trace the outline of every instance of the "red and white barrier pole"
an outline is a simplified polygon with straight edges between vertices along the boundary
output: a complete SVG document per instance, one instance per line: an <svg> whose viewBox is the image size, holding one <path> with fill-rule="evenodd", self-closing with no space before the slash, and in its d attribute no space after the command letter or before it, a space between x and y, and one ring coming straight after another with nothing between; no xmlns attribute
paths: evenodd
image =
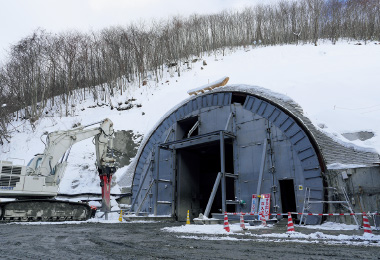
<svg viewBox="0 0 380 260"><path fill-rule="evenodd" d="M305 213L291 212L291 214L301 215L314 216L348 216L359 215L363 215L363 213ZM274 214L268 214L271 216L286 216L289 214L285 213L278 213ZM380 216L380 213L374 212L376 213L366 213L366 215ZM258 215L260 214L256 213L243 213L244 214L253 216ZM227 213L227 215L239 215L242 213L236 213Z"/></svg>

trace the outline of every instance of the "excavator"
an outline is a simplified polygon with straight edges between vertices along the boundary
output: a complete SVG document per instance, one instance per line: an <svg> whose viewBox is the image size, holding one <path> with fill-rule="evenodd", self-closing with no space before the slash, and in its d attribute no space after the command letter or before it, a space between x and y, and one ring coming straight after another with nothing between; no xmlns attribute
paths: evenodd
<svg viewBox="0 0 380 260"><path fill-rule="evenodd" d="M69 220L81 221L88 220L92 214L92 209L87 203L56 200L55 198L58 194L60 181L61 181L67 165L67 160L72 146L76 143L94 136L96 153L96 164L100 179L100 184L102 191L102 211L106 213L110 211L110 193L112 176L116 170L115 166L115 160L112 152L109 158L107 151L112 151L113 145L112 140L114 132L112 121L107 118L103 120L92 124L83 126L79 126L69 130L44 133L46 140L44 152L41 154L36 154L26 166L16 165L9 161L0 161L0 198L11 198L15 200L0 202L0 222L28 221L71 221ZM99 127L91 127L95 125Z"/></svg>

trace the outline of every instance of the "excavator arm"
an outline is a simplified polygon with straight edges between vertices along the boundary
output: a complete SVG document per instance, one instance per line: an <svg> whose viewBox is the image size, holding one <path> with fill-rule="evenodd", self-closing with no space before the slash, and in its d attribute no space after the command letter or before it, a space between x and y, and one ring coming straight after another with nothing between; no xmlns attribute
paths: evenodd
<svg viewBox="0 0 380 260"><path fill-rule="evenodd" d="M41 160L35 170L33 168L29 169L30 175L45 176L49 176L53 175L56 177L51 180L56 183L62 176L64 169L58 171L54 168L66 161L67 161L72 145L89 138L94 137L95 139L96 161L97 168L103 168L110 165L113 165L115 159L107 157L107 149L112 149L113 123L109 118L102 121L88 125L75 128L65 131L57 131L49 133L46 138L47 142L43 155L36 155L32 161L36 161ZM100 126L96 128L92 128L88 129L89 126L95 125L96 124L100 124Z"/></svg>
<svg viewBox="0 0 380 260"><path fill-rule="evenodd" d="M100 178L100 184L102 188L102 208L105 212L110 210L110 187L112 176L115 171L114 162L116 161L111 157L107 157L107 151L112 150L113 124L109 118L89 125L77 127L66 131L57 131L48 133L43 154L36 154L27 167L11 165L11 162L0 162L1 169L6 169L7 169L6 175L2 170L1 175L1 179L9 179L9 187L0 190L0 197L11 197L34 198L55 197L58 193L58 186L62 178L67 164L67 160L72 146L77 143L86 139L94 137L95 141L96 159L96 164ZM17 174L13 174L12 169L20 169ZM99 127L89 128L92 126L100 123Z"/></svg>

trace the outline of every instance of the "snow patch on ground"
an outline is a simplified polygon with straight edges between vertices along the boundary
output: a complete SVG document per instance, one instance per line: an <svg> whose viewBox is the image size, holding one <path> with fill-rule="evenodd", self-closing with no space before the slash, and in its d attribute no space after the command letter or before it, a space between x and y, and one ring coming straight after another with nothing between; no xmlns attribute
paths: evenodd
<svg viewBox="0 0 380 260"><path fill-rule="evenodd" d="M69 224L76 225L90 223L114 224L140 224L153 223L157 223L158 221L136 220L131 221L127 221L123 219L120 222L119 217L120 217L119 213L115 212L108 213L108 219L106 220L103 212L97 212L95 217L90 219L86 221L73 221L51 222L17 222L7 223L10 225L20 224L21 225L65 225Z"/></svg>
<svg viewBox="0 0 380 260"><path fill-rule="evenodd" d="M380 246L377 242L359 240L358 242L354 241L342 241L320 240L315 240L307 239L309 240L291 239L273 239L265 238L245 239L241 239L233 237L219 237L197 236L178 236L179 239L192 239L201 240L218 241L222 240L237 241L241 241L264 242L271 242L280 243L287 242L300 244L301 243L305 244L309 243L314 244L319 244L319 243L331 245L341 245L362 246Z"/></svg>
<svg viewBox="0 0 380 260"><path fill-rule="evenodd" d="M268 233L274 226L269 224L267 227L261 226L246 226L248 230L244 233L238 224L230 224L230 232L225 231L222 225L186 225L175 227L168 227L161 229L164 231L177 233L213 235L211 236L179 236L179 238L184 238L206 240L255 240L260 239L264 241L283 242L321 243L360 245L380 246L380 235L366 234L362 236L354 235L346 235L342 234L338 235L333 235L325 234L319 231L311 234L304 234L300 232L275 233L273 229L273 233ZM326 224L314 226L314 229L329 230L354 230L352 225L348 225L333 223L326 223ZM255 234L254 231L260 229L269 229L265 234ZM245 239L246 235L252 237L252 239ZM244 238L239 238L239 236L244 236Z"/></svg>
<svg viewBox="0 0 380 260"><path fill-rule="evenodd" d="M358 226L356 225L351 225L339 223L330 222L326 222L320 225L303 225L300 227L310 229L327 230L358 230Z"/></svg>
<svg viewBox="0 0 380 260"><path fill-rule="evenodd" d="M206 234L231 234L235 233L238 234L242 234L241 229L239 224L232 224L228 225L230 226L231 233L228 232L224 230L222 225L214 224L210 225L184 225L177 227L169 227L163 228L163 230L168 232L185 233ZM256 226L252 226L246 225L249 231L250 230L265 229L269 229L273 227L273 225L267 225L266 227L261 225Z"/></svg>

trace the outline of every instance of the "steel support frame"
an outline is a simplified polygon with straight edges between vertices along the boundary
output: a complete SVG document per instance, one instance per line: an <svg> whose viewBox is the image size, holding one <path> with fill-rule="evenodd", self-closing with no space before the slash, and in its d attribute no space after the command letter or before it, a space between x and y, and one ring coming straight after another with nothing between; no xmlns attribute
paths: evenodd
<svg viewBox="0 0 380 260"><path fill-rule="evenodd" d="M267 143L268 143L267 139L264 139L262 156L261 161L260 170L259 175L257 188L256 193L257 195L255 201L255 205L256 205L255 209L255 213L257 213L259 208L258 202L259 200L259 196L261 196L261 190L263 175L265 166L265 162L267 150Z"/></svg>
<svg viewBox="0 0 380 260"><path fill-rule="evenodd" d="M155 177L156 187L154 193L155 200L154 203L154 215L157 216L158 187L159 171L159 167L160 149L171 150L174 152L173 160L175 160L173 163L176 165L176 153L176 149L184 147L177 147L182 143L186 143L190 141L194 145L200 143L204 143L203 138L206 137L210 141L212 140L212 136L218 135L219 137L220 147L221 169L218 175L211 194L206 208L205 216L209 216L211 208L213 202L220 182L221 182L222 198L222 211L226 213L226 181L225 158L225 138L234 138L235 136L227 131L224 130L216 132L212 132L201 136L191 137L186 140L182 140L171 142L165 142L157 145L156 147L155 162L156 160ZM174 204L175 198L174 199L175 193L174 191L173 193L172 214L175 214ZM173 188L176 184L177 186L176 181L173 181ZM175 173L176 167L177 166L173 167ZM174 180L177 177L173 176Z"/></svg>
<svg viewBox="0 0 380 260"><path fill-rule="evenodd" d="M227 208L226 207L226 180L225 159L225 144L224 131L220 131L219 135L220 137L220 158L221 166L220 164L221 169L219 173L218 174L211 193L204 215L208 218L211 208L213 202L220 182L221 182L222 202L222 212L226 212Z"/></svg>
<svg viewBox="0 0 380 260"><path fill-rule="evenodd" d="M217 191L219 186L222 175L222 174L220 171L218 174L212 190L208 203L206 207L206 209L204 213L204 216L207 217L209 216L212 205Z"/></svg>

